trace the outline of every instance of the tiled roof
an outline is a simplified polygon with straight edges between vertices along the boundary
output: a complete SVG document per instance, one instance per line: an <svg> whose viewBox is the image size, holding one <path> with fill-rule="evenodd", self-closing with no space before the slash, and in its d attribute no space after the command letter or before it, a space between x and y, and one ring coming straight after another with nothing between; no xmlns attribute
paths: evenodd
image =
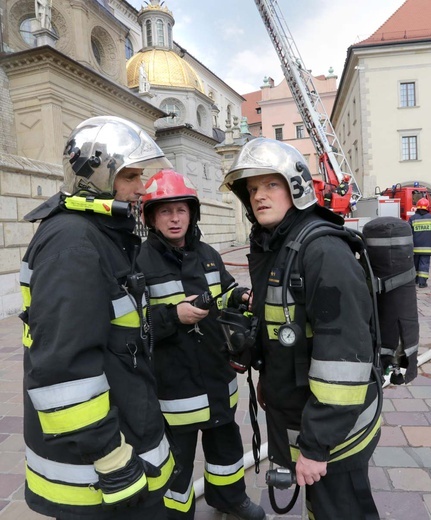
<svg viewBox="0 0 431 520"><path fill-rule="evenodd" d="M247 121L249 125L255 123L260 122L262 119L261 114L258 114L256 110L259 106L258 103L262 98L262 90L257 91L246 94L242 94L245 100L242 104L242 115L247 117Z"/></svg>
<svg viewBox="0 0 431 520"><path fill-rule="evenodd" d="M373 45L399 41L423 39L431 38L431 0L406 0L394 13L389 19L385 22L368 38L352 46L368 44Z"/></svg>

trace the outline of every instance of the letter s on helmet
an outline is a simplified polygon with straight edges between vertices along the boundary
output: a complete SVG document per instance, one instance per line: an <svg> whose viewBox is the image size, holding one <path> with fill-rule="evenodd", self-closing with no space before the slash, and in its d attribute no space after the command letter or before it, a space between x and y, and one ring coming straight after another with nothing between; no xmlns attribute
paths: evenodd
<svg viewBox="0 0 431 520"><path fill-rule="evenodd" d="M152 209L156 203L169 202L178 202L185 201L189 204L191 214L190 223L194 226L200 218L199 200L196 189L190 179L172 169L165 169L158 172L149 179L145 185L145 195L142 196L144 220L148 226L151 219L149 217Z"/></svg>
<svg viewBox="0 0 431 520"><path fill-rule="evenodd" d="M302 154L292 146L276 140L264 138L256 138L245 144L226 175L223 183L220 187L221 191L231 190L242 201L248 212L250 220L255 221L250 204L249 194L246 188L246 178L269 174L280 174L285 178L289 186L294 206L299 210L303 210L317 202L312 177Z"/></svg>
<svg viewBox="0 0 431 520"><path fill-rule="evenodd" d="M416 209L420 209L429 210L429 202L426 198L423 198L419 199L416 205Z"/></svg>
<svg viewBox="0 0 431 520"><path fill-rule="evenodd" d="M172 165L165 157L163 152L150 136L139 126L128 120L113 116L101 116L88 119L78 125L68 138L63 155L64 184L61 188L61 192L68 196L81 192L88 192L95 195L114 196L113 189L115 178L122 168L129 167L157 170L161 168L168 168Z"/></svg>

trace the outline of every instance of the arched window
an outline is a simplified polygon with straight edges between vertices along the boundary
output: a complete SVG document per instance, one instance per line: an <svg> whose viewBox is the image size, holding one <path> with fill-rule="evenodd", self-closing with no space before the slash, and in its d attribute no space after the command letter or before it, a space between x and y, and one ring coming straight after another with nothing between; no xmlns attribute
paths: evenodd
<svg viewBox="0 0 431 520"><path fill-rule="evenodd" d="M168 44L170 49L173 48L173 44L172 29L172 25L170 24L168 24Z"/></svg>
<svg viewBox="0 0 431 520"><path fill-rule="evenodd" d="M91 40L91 44L93 53L96 60L99 65L101 65L102 61L102 57L101 52L100 45L99 41L92 37Z"/></svg>
<svg viewBox="0 0 431 520"><path fill-rule="evenodd" d="M125 52L126 58L127 60L131 58L133 56L134 52L132 43L129 37L126 37L125 42Z"/></svg>
<svg viewBox="0 0 431 520"><path fill-rule="evenodd" d="M27 17L21 22L20 27L20 33L22 38L26 43L32 47L36 47L36 39L33 33L38 27L38 22L36 18L32 17Z"/></svg>
<svg viewBox="0 0 431 520"><path fill-rule="evenodd" d="M162 20L160 19L159 18L156 22L157 40L157 45L163 47L165 46L164 37L164 25Z"/></svg>
<svg viewBox="0 0 431 520"><path fill-rule="evenodd" d="M147 20L146 23L146 32L147 46L150 47L153 45L152 32L152 27L151 20Z"/></svg>

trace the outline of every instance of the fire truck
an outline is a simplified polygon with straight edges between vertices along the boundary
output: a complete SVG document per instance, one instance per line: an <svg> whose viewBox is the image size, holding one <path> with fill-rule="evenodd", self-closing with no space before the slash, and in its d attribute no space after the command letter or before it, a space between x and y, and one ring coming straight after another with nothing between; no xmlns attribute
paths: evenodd
<svg viewBox="0 0 431 520"><path fill-rule="evenodd" d="M254 0L272 42L280 60L284 75L300 114L318 155L321 179L314 179L314 186L319 204L327 207L333 211L346 217L350 215L360 206L369 208L368 204L361 204L362 195L318 92L313 82L311 71L306 68L276 0ZM376 191L375 201L392 199L390 202L398 204L398 198L400 208L397 212L401 218L408 220L414 210L415 204L420 197L425 196L431 201L431 188L426 188L418 183L398 184L382 192ZM379 216L373 211L369 218ZM387 209L392 205L386 204Z"/></svg>

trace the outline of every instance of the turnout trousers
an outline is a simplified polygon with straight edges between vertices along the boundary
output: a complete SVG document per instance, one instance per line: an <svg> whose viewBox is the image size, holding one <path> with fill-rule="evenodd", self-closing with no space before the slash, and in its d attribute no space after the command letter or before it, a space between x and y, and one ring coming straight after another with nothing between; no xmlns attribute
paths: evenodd
<svg viewBox="0 0 431 520"><path fill-rule="evenodd" d="M234 422L217 427L202 430L202 445L204 456L204 491L206 502L211 506L221 511L229 507L240 504L246 499L243 458L243 447L238 425ZM172 428L173 441L178 449L177 462L182 469L165 495L165 503L169 520L193 520L195 512L195 492L193 486L193 474L195 454L198 438L198 430L181 433Z"/></svg>
<svg viewBox="0 0 431 520"><path fill-rule="evenodd" d="M416 271L416 277L417 275L416 281L418 284L421 279L427 281L429 277L429 272L431 255L420 255L414 254L414 263Z"/></svg>

